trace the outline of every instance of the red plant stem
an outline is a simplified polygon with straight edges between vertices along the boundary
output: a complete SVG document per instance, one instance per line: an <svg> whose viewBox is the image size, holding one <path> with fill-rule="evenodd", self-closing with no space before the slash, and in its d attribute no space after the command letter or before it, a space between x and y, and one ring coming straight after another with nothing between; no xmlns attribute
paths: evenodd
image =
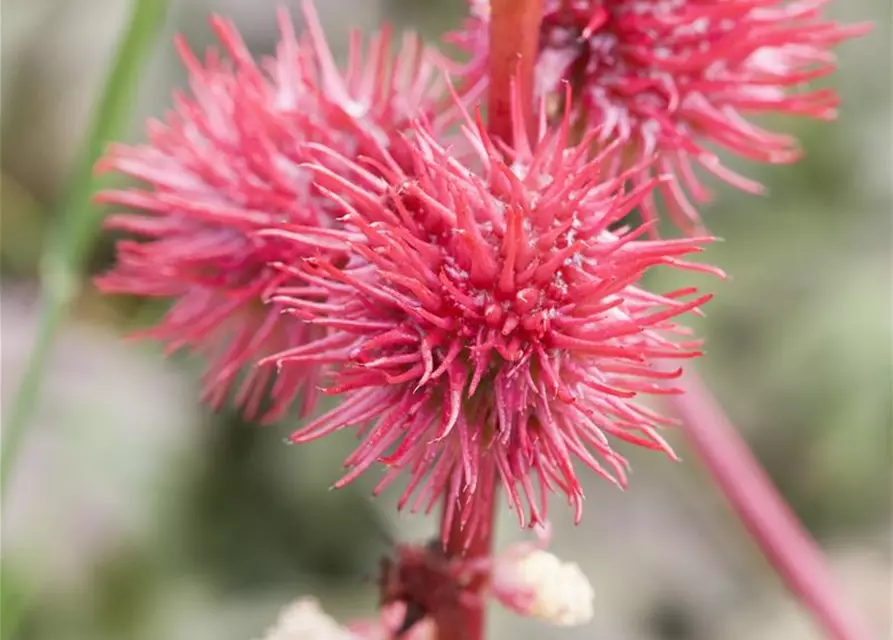
<svg viewBox="0 0 893 640"><path fill-rule="evenodd" d="M511 87L514 80L518 82L523 112L528 120L527 127L529 135L533 133L533 111L532 107L535 65L538 53L540 25L542 18L542 0L491 0L489 68L489 88L487 103L489 133L512 145Z"/></svg>
<svg viewBox="0 0 893 640"><path fill-rule="evenodd" d="M513 144L512 98L513 84L516 83L523 116L528 119L527 130L532 134L534 120L532 107L533 97L534 69L538 51L540 24L542 17L542 0L490 0L490 49L489 86L487 100L488 132L509 145ZM454 519L447 538L445 552L452 557L481 557L491 554L496 504L497 481L495 469L490 468L488 473L482 469L474 505L477 527L461 528L458 516ZM469 598L448 610L433 612L439 640L483 640L485 629L485 609L477 598ZM480 585L469 585L469 592L473 593ZM448 511L445 503L443 511L445 517ZM456 505L457 514L461 509Z"/></svg>
<svg viewBox="0 0 893 640"><path fill-rule="evenodd" d="M493 532L496 509L496 472L491 464L486 469L482 469L477 492L473 499L477 526L462 528L459 524L459 518L454 518L447 541L445 551L448 556L472 558L486 556L492 553ZM484 584L475 583L467 585L464 595L469 596L463 601L453 603L453 608L435 612L435 617L438 640L483 640L485 630L485 609L481 600L475 594Z"/></svg>
<svg viewBox="0 0 893 640"><path fill-rule="evenodd" d="M682 381L683 394L668 397L669 401L684 424L683 430L718 485L765 555L791 590L810 611L831 640L868 640L871 635L858 613L848 606L846 598L839 590L818 546L794 515L708 389L696 373L690 371Z"/></svg>

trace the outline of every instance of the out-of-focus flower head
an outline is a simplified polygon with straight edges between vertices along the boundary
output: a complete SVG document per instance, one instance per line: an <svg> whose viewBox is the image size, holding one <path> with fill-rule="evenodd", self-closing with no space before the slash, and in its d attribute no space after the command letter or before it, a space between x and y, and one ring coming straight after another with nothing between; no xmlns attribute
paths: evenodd
<svg viewBox="0 0 893 640"><path fill-rule="evenodd" d="M275 624L267 630L262 640L392 640L398 637L402 640L435 640L436 634L431 619L420 620L406 629L405 625L407 606L404 602L394 602L383 606L377 617L359 620L342 625L326 613L318 601L312 597L302 597L285 607L280 614Z"/></svg>
<svg viewBox="0 0 893 640"><path fill-rule="evenodd" d="M599 145L620 139L625 146L617 171L655 155L658 160L632 179L642 185L656 173L672 175L676 179L663 183L659 190L672 221L683 230L697 233L702 224L694 204L709 201L710 195L697 174L701 169L744 191L760 192L762 186L724 166L716 152L716 147L750 160L769 163L791 163L801 156L795 138L767 131L748 118L755 115L780 114L832 120L839 100L832 88L809 89L808 83L836 69L832 47L849 38L867 33L871 25L842 25L821 17L828 0L545 0L536 80L538 93L561 110L565 81L574 87L578 129L600 128ZM469 63L458 68L469 87L486 83L489 13L484 0L470 0L471 13L463 28L447 38L472 55ZM647 220L658 215L653 197L643 199L642 210Z"/></svg>
<svg viewBox="0 0 893 640"><path fill-rule="evenodd" d="M259 358L322 336L322 331L293 317L280 318L281 307L262 303L266 291L283 284L283 275L269 265L278 261L293 262L307 256L324 255L337 265L345 230L330 202L314 191L311 173L301 167L306 143L326 144L347 157L374 156L377 149L389 147L412 118L431 110L442 94L436 88L441 76L418 38L408 34L398 55L391 60L389 31L384 29L364 48L358 33L352 35L347 68L342 74L335 65L310 2L303 3L307 37L298 39L286 10L279 11L281 40L274 56L256 64L232 23L216 16L210 20L227 56L211 49L202 63L180 38L176 43L189 74L190 93L175 96L175 110L162 122L149 122L147 145L113 145L97 167L101 171L114 171L142 182L142 186L103 192L98 201L139 211L110 216L107 226L138 237L118 242L116 267L96 281L102 291L171 299L174 306L161 322L142 334L163 341L170 352L185 348L206 354L205 397L215 408L224 402L240 375L245 374L234 399L250 418L259 413L273 370L252 368ZM273 383L268 419L280 418L303 388L305 411L311 407L316 395L316 367L284 371ZM288 229L302 242L284 243L255 233L268 227Z"/></svg>
<svg viewBox="0 0 893 640"><path fill-rule="evenodd" d="M341 626L324 611L316 598L306 597L297 600L288 606L281 612L277 621L263 636L263 640L358 640L359 637Z"/></svg>
<svg viewBox="0 0 893 640"><path fill-rule="evenodd" d="M656 295L636 284L647 270L660 266L717 272L684 259L711 239L643 240L648 225L634 231L615 227L648 193L654 182L626 192L629 172L604 180L605 169L620 148L617 143L588 160L595 131L576 146L569 146L569 115L553 130L542 121L535 145L528 142L515 99L516 150L498 148L479 119L465 115L464 136L477 153L480 173L457 161L420 122L406 139L414 164L408 174L395 162L373 163L375 173L329 149L318 149L328 165L343 163L343 172L315 165L318 186L343 207L346 220L363 238L348 243L349 263L341 266L321 257L290 266L287 271L325 292L325 305L290 296L287 291L273 299L330 331L323 339L271 356L281 369L328 365L337 373L328 393L345 393L342 404L292 434L291 442L307 442L356 425L363 441L345 463L350 471L334 485L341 488L378 462L387 467L376 494L402 474L410 476L398 506L429 510L446 494L443 537L453 525L476 527L475 494L500 480L522 524L541 522L546 514L546 496L552 492L564 493L580 519L583 498L575 460L618 485L625 485L627 461L613 448L608 436L674 455L657 430L668 421L636 402L640 394L669 392L665 381L679 375L661 362L697 357L698 345L673 318L696 310L710 298L689 288ZM271 229L270 235L288 242L289 232Z"/></svg>

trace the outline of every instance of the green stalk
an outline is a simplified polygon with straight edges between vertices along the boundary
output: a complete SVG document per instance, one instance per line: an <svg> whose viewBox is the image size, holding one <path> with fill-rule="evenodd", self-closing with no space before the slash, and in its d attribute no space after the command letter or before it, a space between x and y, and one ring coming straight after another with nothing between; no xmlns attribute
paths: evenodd
<svg viewBox="0 0 893 640"><path fill-rule="evenodd" d="M36 341L29 356L18 391L4 420L0 453L0 492L5 494L16 458L40 396L42 382L55 339L70 306L80 289L84 262L93 246L101 220L101 213L91 203L91 196L97 190L98 180L93 176L92 168L102 153L107 142L121 135L127 123L141 70L162 24L167 0L135 0L129 25L119 45L99 102L96 106L83 155L74 170L69 187L56 217L56 226L48 239L40 264L40 282L43 300L42 312L38 322Z"/></svg>
<svg viewBox="0 0 893 640"><path fill-rule="evenodd" d="M5 495L15 462L38 401L45 372L56 337L66 315L81 286L83 266L93 246L102 215L90 202L100 183L91 170L109 141L121 135L127 123L140 73L163 22L168 0L135 0L129 25L119 44L99 101L95 108L83 155L75 167L67 192L55 217L56 226L49 237L41 259L39 276L43 301L35 342L26 364L19 388L4 419L0 452L0 494ZM4 640L14 638L23 614L37 586L27 582L13 598L5 598L0 635ZM9 559L4 556L2 576L8 582L14 567L9 566ZM4 594L9 591L11 584L5 584Z"/></svg>

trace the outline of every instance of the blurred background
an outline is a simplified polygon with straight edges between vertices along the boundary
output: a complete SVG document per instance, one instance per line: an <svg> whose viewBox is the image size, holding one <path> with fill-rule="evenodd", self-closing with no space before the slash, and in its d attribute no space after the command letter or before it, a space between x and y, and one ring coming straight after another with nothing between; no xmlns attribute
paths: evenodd
<svg viewBox="0 0 893 640"><path fill-rule="evenodd" d="M3 608L22 606L21 640L244 640L259 636L282 605L301 594L316 594L330 612L342 618L373 615L377 560L397 540L423 539L435 531L433 520L395 516L394 495L371 501L372 476L340 492L327 491L353 441L347 436L297 448L282 445L291 424L255 427L228 413L213 415L197 405L197 363L186 358L163 359L157 345L123 341L123 334L158 317L163 306L101 297L88 285L80 295L54 354L39 409L3 507ZM873 35L839 48L840 70L830 81L844 98L837 124L780 123L802 139L807 159L793 167L745 167L769 187L769 198L751 197L722 188L705 218L724 241L705 257L733 275L727 283L704 282L718 293L699 329L709 345L700 369L797 513L826 549L839 581L884 638L891 637L891 204L890 3L883 0L840 0L829 11L840 19L877 21ZM672 435L686 463L631 452L635 475L626 494L589 478L585 521L574 529L570 514L555 504L555 553L579 562L596 587L596 618L590 627L557 632L494 610L493 638L603 638L607 640L794 640L820 637L734 519L693 455ZM2 242L2 402L7 407L32 342L39 299L36 278L39 253L87 128L89 113L131 5L123 0L2 0ZM184 32L197 50L212 42L205 18L212 10L232 17L256 53L271 52L276 36L273 0L176 0L143 77L128 139L139 140L145 116L161 113L184 78L169 41L174 32ZM464 0L325 0L317 3L335 49L344 46L349 25L369 30L383 19L419 30L431 41L460 22ZM90 256L90 272L104 269L112 259L111 241L104 237ZM509 513L501 514L500 546L523 537Z"/></svg>

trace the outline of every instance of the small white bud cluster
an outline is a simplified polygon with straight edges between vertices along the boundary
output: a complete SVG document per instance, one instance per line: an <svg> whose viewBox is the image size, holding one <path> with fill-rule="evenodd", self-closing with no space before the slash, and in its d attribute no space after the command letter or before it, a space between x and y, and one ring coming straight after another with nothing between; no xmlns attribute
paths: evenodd
<svg viewBox="0 0 893 640"><path fill-rule="evenodd" d="M559 626L573 626L585 624L592 619L594 592L592 586L577 564L564 562L554 555L542 550L535 550L517 559L514 569L520 581L530 590L531 602L528 615Z"/></svg>

